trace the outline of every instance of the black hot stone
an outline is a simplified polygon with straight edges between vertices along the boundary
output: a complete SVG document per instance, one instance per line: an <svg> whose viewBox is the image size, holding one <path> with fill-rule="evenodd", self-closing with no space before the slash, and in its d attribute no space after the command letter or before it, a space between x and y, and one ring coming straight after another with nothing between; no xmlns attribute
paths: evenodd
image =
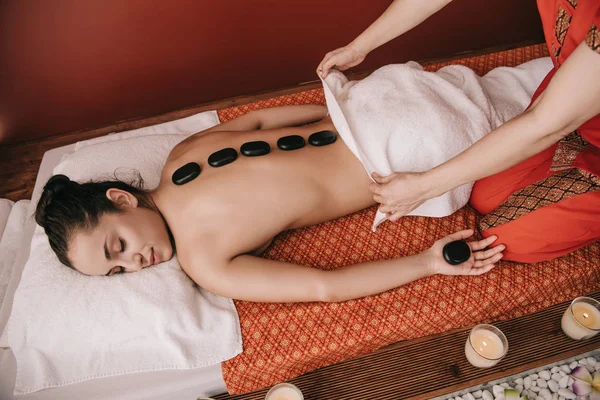
<svg viewBox="0 0 600 400"><path fill-rule="evenodd" d="M444 246L442 251L444 259L451 265L457 265L468 260L471 254L470 248L466 242L462 240L458 240L449 243Z"/></svg>
<svg viewBox="0 0 600 400"><path fill-rule="evenodd" d="M337 136L335 132L329 130L325 130L314 133L310 135L308 140L311 145L316 146L323 146L331 144L335 142L337 138Z"/></svg>
<svg viewBox="0 0 600 400"><path fill-rule="evenodd" d="M255 141L249 142L243 144L240 150L242 154L249 157L260 156L268 154L271 150L270 146L267 142L261 141Z"/></svg>
<svg viewBox="0 0 600 400"><path fill-rule="evenodd" d="M232 148L225 148L213 153L209 156L208 161L209 165L213 167L220 167L228 164L236 160L238 156L238 154L236 150Z"/></svg>
<svg viewBox="0 0 600 400"><path fill-rule="evenodd" d="M173 173L172 178L173 183L177 185L182 185L189 182L194 179L200 174L201 170L200 165L194 162L191 162L186 164L179 168Z"/></svg>
<svg viewBox="0 0 600 400"><path fill-rule="evenodd" d="M291 135L289 136L281 137L277 142L277 146L279 149L288 151L303 148L305 145L305 140L302 136L296 135Z"/></svg>

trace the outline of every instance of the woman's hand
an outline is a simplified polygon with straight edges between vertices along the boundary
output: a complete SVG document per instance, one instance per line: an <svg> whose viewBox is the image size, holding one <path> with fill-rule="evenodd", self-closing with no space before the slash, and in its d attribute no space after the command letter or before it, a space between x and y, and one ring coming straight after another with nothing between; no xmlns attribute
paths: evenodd
<svg viewBox="0 0 600 400"><path fill-rule="evenodd" d="M325 79L327 76L331 68L335 68L341 71L346 70L361 63L366 58L366 54L360 51L351 43L351 44L337 49L326 54L325 56L318 66L317 73L321 78Z"/></svg>
<svg viewBox="0 0 600 400"><path fill-rule="evenodd" d="M384 177L375 172L371 175L375 182L370 184L370 189L373 194L373 199L380 204L379 211L386 214L390 221L394 221L414 210L426 200L430 198L427 194L422 173L413 173L396 172Z"/></svg>
<svg viewBox="0 0 600 400"><path fill-rule="evenodd" d="M426 263L432 274L453 275L480 275L490 271L503 256L502 252L506 247L503 245L498 245L486 250L497 238L495 235L482 240L467 243L471 250L471 257L466 261L457 265L452 265L446 262L442 253L443 247L448 243L453 241L467 239L473 235L473 229L456 232L437 241L436 241L432 247L423 253L426 258Z"/></svg>

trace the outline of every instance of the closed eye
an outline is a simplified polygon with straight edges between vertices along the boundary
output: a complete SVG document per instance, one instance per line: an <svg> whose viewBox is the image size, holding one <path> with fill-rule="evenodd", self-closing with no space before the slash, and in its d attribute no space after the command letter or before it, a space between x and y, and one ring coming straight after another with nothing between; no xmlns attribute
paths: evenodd
<svg viewBox="0 0 600 400"><path fill-rule="evenodd" d="M117 266L113 268L104 276L110 276L122 273L124 273L124 268L120 266Z"/></svg>

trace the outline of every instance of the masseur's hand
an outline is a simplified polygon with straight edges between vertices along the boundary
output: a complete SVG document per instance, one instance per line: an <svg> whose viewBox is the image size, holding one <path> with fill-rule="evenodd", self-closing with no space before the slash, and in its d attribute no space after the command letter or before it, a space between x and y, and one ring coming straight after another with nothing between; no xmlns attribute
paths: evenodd
<svg viewBox="0 0 600 400"><path fill-rule="evenodd" d="M370 184L370 189L376 202L381 204L379 208L380 212L385 213L390 221L395 221L401 217L409 213L422 204L425 200L429 199L422 173L414 173L396 172L384 177L375 172L371 175L375 182Z"/></svg>
<svg viewBox="0 0 600 400"><path fill-rule="evenodd" d="M317 74L323 78L326 78L331 68L335 68L341 71L346 70L361 63L367 55L358 49L352 43L348 45L327 53L317 68Z"/></svg>
<svg viewBox="0 0 600 400"><path fill-rule="evenodd" d="M426 258L426 262L432 274L455 275L481 275L491 270L502 257L502 252L505 248L504 244L485 249L497 239L495 235L482 240L467 243L471 250L471 257L466 261L457 265L451 265L444 260L442 253L443 247L448 243L457 240L463 240L473 236L473 229L456 232L437 241L436 241L432 247L423 253Z"/></svg>

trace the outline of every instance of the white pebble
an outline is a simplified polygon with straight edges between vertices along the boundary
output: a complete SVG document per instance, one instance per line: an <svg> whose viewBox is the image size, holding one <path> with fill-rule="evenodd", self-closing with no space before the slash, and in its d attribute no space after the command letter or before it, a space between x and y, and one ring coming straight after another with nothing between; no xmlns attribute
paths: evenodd
<svg viewBox="0 0 600 400"><path fill-rule="evenodd" d="M581 365L588 365L588 363L586 359L585 358L580 360L577 362Z"/></svg>
<svg viewBox="0 0 600 400"><path fill-rule="evenodd" d="M560 379L559 383L559 387L562 388L566 388L568 386L569 376L566 375Z"/></svg>
<svg viewBox="0 0 600 400"><path fill-rule="evenodd" d="M570 367L566 365L562 365L561 368L561 370L568 374L569 373L571 372L571 368Z"/></svg>
<svg viewBox="0 0 600 400"><path fill-rule="evenodd" d="M456 398L455 396L455 400L464 400L461 396L457 396Z"/></svg>
<svg viewBox="0 0 600 400"><path fill-rule="evenodd" d="M571 387L574 382L574 380L570 375L568 378L568 382L567 386L570 387Z"/></svg>
<svg viewBox="0 0 600 400"><path fill-rule="evenodd" d="M532 387L536 387L537 385L537 380L533 380L533 378L531 383Z"/></svg>
<svg viewBox="0 0 600 400"><path fill-rule="evenodd" d="M558 393L553 393L552 398L552 400L558 400L559 396Z"/></svg>
<svg viewBox="0 0 600 400"><path fill-rule="evenodd" d="M485 400L494 400L494 396L488 390L484 390L482 393L482 398Z"/></svg>
<svg viewBox="0 0 600 400"><path fill-rule="evenodd" d="M482 390L478 390L472 393L472 395L476 398L481 398L483 393Z"/></svg>
<svg viewBox="0 0 600 400"><path fill-rule="evenodd" d="M560 396L562 396L567 399L575 399L576 397L576 395L571 391L567 389L561 388L558 393L559 393Z"/></svg>
<svg viewBox="0 0 600 400"><path fill-rule="evenodd" d="M559 387L559 383L553 380L549 380L551 381L548 381L548 386L552 392L556 393L557 392L558 392Z"/></svg>
<svg viewBox="0 0 600 400"><path fill-rule="evenodd" d="M551 379L551 375L549 371L545 370L540 372L539 373L539 377L545 380L547 380Z"/></svg>
<svg viewBox="0 0 600 400"><path fill-rule="evenodd" d="M536 386L533 386L528 390L538 393L541 391L541 388Z"/></svg>
<svg viewBox="0 0 600 400"><path fill-rule="evenodd" d="M537 380L539 377L539 375L535 373L528 376L533 380L531 381L533 381Z"/></svg>
<svg viewBox="0 0 600 400"><path fill-rule="evenodd" d="M493 385L492 390L493 393L496 398L501 394L504 394L504 387L503 387L499 385Z"/></svg>
<svg viewBox="0 0 600 400"><path fill-rule="evenodd" d="M560 372L559 370L559 375L561 375L561 377L567 376L567 373L566 372L561 370Z"/></svg>
<svg viewBox="0 0 600 400"><path fill-rule="evenodd" d="M516 386L515 384L515 390L520 393L524 390L524 389L523 385L521 385L517 384Z"/></svg>
<svg viewBox="0 0 600 400"><path fill-rule="evenodd" d="M552 373L555 373L559 371L560 369L560 367L558 366L554 366L551 370Z"/></svg>
<svg viewBox="0 0 600 400"><path fill-rule="evenodd" d="M495 400L505 400L505 398L504 394L500 394L500 395L495 397Z"/></svg>
<svg viewBox="0 0 600 400"><path fill-rule="evenodd" d="M592 357L590 357L586 358L586 359L588 363L588 365L595 366L597 363L596 359Z"/></svg>
<svg viewBox="0 0 600 400"><path fill-rule="evenodd" d="M502 383L499 385L506 389L509 389L510 387L511 386L507 383Z"/></svg>
<svg viewBox="0 0 600 400"><path fill-rule="evenodd" d="M547 388L548 386L546 380L540 378L539 380L538 378L536 382L538 387L543 388Z"/></svg>
<svg viewBox="0 0 600 400"><path fill-rule="evenodd" d="M562 377L559 373L553 373L551 377L552 380L558 383Z"/></svg>
<svg viewBox="0 0 600 400"><path fill-rule="evenodd" d="M552 395L550 391L547 389L542 389L539 394L541 394L539 395L545 399L543 400L550 400L552 399Z"/></svg>
<svg viewBox="0 0 600 400"><path fill-rule="evenodd" d="M462 396L464 400L475 400L475 397L470 393L468 393Z"/></svg>
<svg viewBox="0 0 600 400"><path fill-rule="evenodd" d="M558 400L565 400L567 399L563 396L560 396L559 395Z"/></svg>
<svg viewBox="0 0 600 400"><path fill-rule="evenodd" d="M523 385L524 381L523 378L516 378L518 379L514 379L516 380L514 381L516 385Z"/></svg>
<svg viewBox="0 0 600 400"><path fill-rule="evenodd" d="M532 381L530 377L525 377L524 380L524 387L525 389L529 389L531 387L532 383Z"/></svg>
<svg viewBox="0 0 600 400"><path fill-rule="evenodd" d="M568 367L572 370L578 366L578 362L576 361L572 361L574 362L570 363Z"/></svg>
<svg viewBox="0 0 600 400"><path fill-rule="evenodd" d="M535 400L545 400L544 397L540 396L537 396L536 395Z"/></svg>
<svg viewBox="0 0 600 400"><path fill-rule="evenodd" d="M585 365L585 367L589 372L593 374L595 371L595 367L590 365Z"/></svg>

